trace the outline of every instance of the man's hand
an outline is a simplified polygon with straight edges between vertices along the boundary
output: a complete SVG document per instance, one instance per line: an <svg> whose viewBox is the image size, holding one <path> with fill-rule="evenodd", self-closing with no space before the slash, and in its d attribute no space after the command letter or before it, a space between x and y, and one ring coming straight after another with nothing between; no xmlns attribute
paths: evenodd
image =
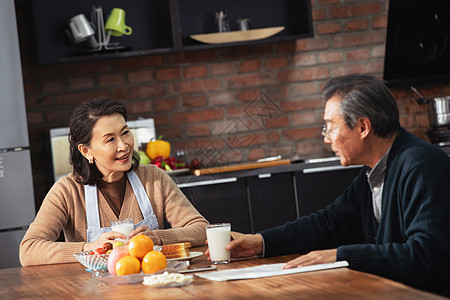
<svg viewBox="0 0 450 300"><path fill-rule="evenodd" d="M257 255L261 255L263 250L263 239L261 235L257 234L246 234L236 239L231 241L226 247L227 250L230 250L231 257L249 257Z"/></svg>
<svg viewBox="0 0 450 300"><path fill-rule="evenodd" d="M307 254L298 257L286 263L283 267L283 269L286 269L299 267L318 264L336 262L337 249L330 249L328 250L324 250L312 251Z"/></svg>
<svg viewBox="0 0 450 300"><path fill-rule="evenodd" d="M231 237L232 241L228 244L225 249L230 250L231 257L249 257L262 254L262 247L263 243L262 236L258 234L254 235L255 234L246 234L234 233L234 235L232 231ZM209 250L205 250L205 255L209 256Z"/></svg>

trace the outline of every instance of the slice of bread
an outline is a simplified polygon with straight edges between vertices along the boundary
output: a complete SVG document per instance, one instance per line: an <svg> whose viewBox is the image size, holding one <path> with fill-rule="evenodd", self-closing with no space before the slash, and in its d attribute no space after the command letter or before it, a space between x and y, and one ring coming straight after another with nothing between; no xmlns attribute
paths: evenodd
<svg viewBox="0 0 450 300"><path fill-rule="evenodd" d="M162 245L162 249L161 252L165 255L167 259L180 258L190 257L190 252L189 248L191 247L191 243L190 242L186 242L184 243L176 243L172 244Z"/></svg>
<svg viewBox="0 0 450 300"><path fill-rule="evenodd" d="M188 249L191 247L191 243L189 242L181 242L183 243L178 243L162 245L162 252L167 252L175 250L184 249Z"/></svg>
<svg viewBox="0 0 450 300"><path fill-rule="evenodd" d="M169 252L163 253L165 255L166 259L170 259L185 258L190 256L190 252L189 249L181 249L173 252Z"/></svg>

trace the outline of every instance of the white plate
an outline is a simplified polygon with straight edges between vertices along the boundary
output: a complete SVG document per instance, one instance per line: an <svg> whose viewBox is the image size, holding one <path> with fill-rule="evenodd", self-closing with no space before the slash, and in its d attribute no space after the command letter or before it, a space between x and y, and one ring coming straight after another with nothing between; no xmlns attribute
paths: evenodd
<svg viewBox="0 0 450 300"><path fill-rule="evenodd" d="M177 261L190 260L192 259L200 256L203 255L203 252L198 252L192 251L194 252L190 252L190 256L188 257L181 258L177 258L167 259L167 261Z"/></svg>
<svg viewBox="0 0 450 300"><path fill-rule="evenodd" d="M177 175L188 173L189 173L190 169L188 168L184 168L182 169L177 169L170 171L166 171L168 175L172 176Z"/></svg>

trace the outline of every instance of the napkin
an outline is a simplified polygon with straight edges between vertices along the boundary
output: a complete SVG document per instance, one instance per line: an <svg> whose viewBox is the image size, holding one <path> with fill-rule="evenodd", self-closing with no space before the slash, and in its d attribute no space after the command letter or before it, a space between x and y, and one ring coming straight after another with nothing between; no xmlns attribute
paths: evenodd
<svg viewBox="0 0 450 300"><path fill-rule="evenodd" d="M244 279L258 278L291 274L336 268L337 268L350 266L347 261L337 261L339 262L321 264L306 266L297 268L285 269L281 269L286 263L268 264L246 268L225 270L216 272L211 272L198 274L194 274L200 277L215 281L222 281Z"/></svg>

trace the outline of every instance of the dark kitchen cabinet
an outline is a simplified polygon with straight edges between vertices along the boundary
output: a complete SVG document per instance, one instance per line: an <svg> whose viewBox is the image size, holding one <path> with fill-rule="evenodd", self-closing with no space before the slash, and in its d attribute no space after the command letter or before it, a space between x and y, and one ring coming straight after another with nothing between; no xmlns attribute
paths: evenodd
<svg viewBox="0 0 450 300"><path fill-rule="evenodd" d="M261 0L257 1L251 0L229 1L221 0L95 0L62 1L58 0L33 0L33 13L39 63L57 63L106 58L143 55L229 46L239 44L269 42L304 38L313 36L313 30L310 0ZM89 50L88 42L72 44L66 34L67 22L71 17L83 13L90 21L91 7L101 5L105 22L111 9L116 7L124 9L126 13L126 24L134 30L130 36L112 37L112 42L118 42L125 48L118 50L106 50L95 52ZM258 29L272 27L284 26L284 30L271 37L265 39L217 44L209 44L198 42L190 37L192 34L218 33L218 26L215 22L215 12L225 11L228 15L231 32L238 30L237 18L249 18L251 22L251 29Z"/></svg>
<svg viewBox="0 0 450 300"><path fill-rule="evenodd" d="M272 227L277 226L296 219L298 215L295 194L293 174L290 172L277 174L265 173L247 178L247 189L253 224L253 232L258 232Z"/></svg>
<svg viewBox="0 0 450 300"><path fill-rule="evenodd" d="M306 168L299 172L294 173L297 189L298 204L300 216L308 215L315 212L320 209L325 207L336 199L360 172L361 166L355 166L345 167L339 166L329 166L325 167L320 167Z"/></svg>
<svg viewBox="0 0 450 300"><path fill-rule="evenodd" d="M228 222L232 223L232 230L245 233L254 233L283 224L302 216L307 215L325 207L341 194L344 190L360 172L361 166L342 167L337 160L321 163L312 163L296 164L220 174L196 176L174 177L175 181L186 196L206 219L211 223Z"/></svg>
<svg viewBox="0 0 450 300"><path fill-rule="evenodd" d="M232 230L245 233L251 233L251 218L247 198L245 178L233 178L217 179L207 176L207 178L203 178L202 181L179 184L181 190L203 216L211 223L218 223L227 222L231 223Z"/></svg>

